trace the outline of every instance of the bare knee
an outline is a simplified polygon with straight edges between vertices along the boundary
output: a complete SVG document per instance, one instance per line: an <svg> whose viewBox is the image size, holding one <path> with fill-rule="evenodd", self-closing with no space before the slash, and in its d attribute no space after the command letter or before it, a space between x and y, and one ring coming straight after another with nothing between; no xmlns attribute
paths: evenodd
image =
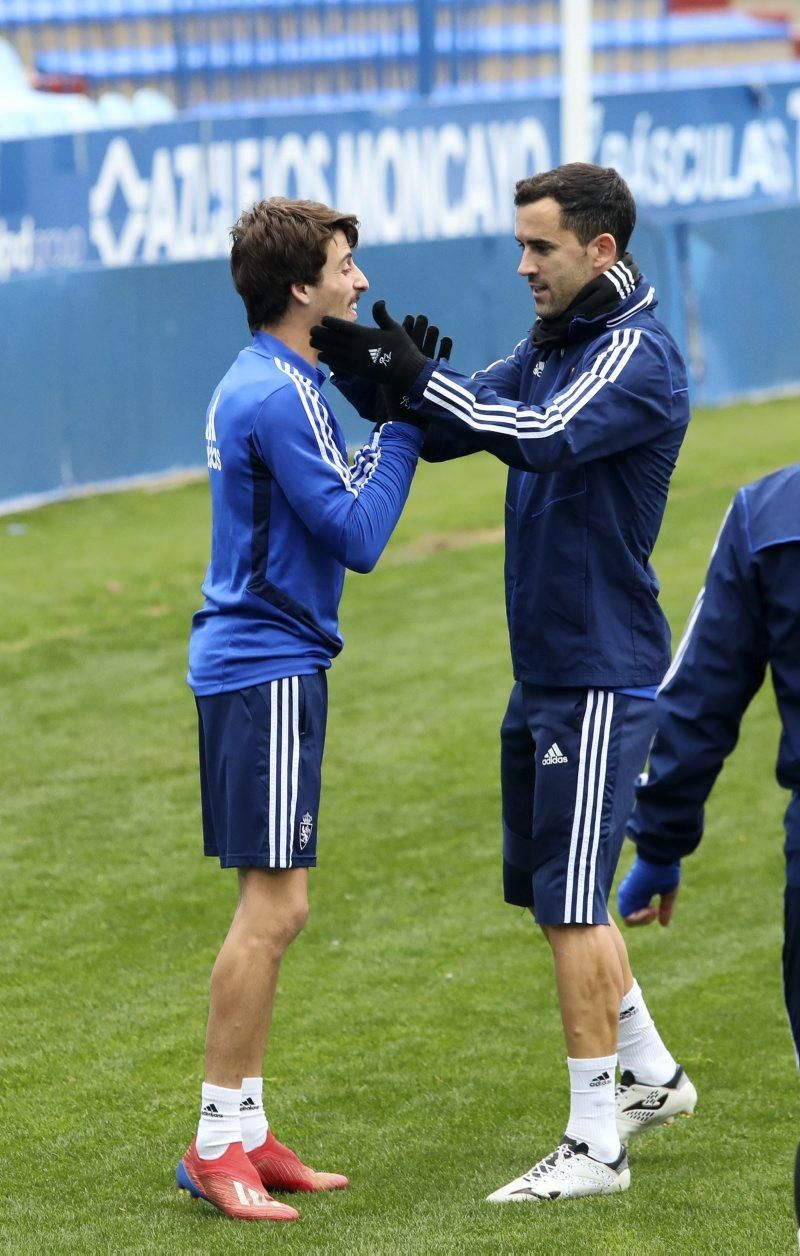
<svg viewBox="0 0 800 1256"><path fill-rule="evenodd" d="M306 925L309 915L309 906L307 898L303 897L287 903L282 911L278 913L274 922L272 931L277 941L283 945L284 949L289 946Z"/></svg>
<svg viewBox="0 0 800 1256"><path fill-rule="evenodd" d="M606 925L563 925L559 926L543 926L543 931L551 947L557 972L562 971L575 989L598 992L607 991L622 998L622 969L618 952L611 932Z"/></svg>
<svg viewBox="0 0 800 1256"><path fill-rule="evenodd" d="M280 905L261 920L254 934L254 941L277 954L282 954L299 934L307 922L309 911L307 900L289 900Z"/></svg>
<svg viewBox="0 0 800 1256"><path fill-rule="evenodd" d="M242 877L242 891L234 923L241 938L248 947L279 957L304 928L309 914L305 869L270 873L257 870L258 876Z"/></svg>

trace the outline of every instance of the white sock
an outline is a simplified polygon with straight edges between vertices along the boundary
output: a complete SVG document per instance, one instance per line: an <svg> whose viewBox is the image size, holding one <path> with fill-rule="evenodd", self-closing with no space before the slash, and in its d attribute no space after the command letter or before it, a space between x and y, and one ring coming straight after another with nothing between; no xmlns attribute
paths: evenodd
<svg viewBox="0 0 800 1256"><path fill-rule="evenodd" d="M263 1077L243 1079L241 1090L239 1110L241 1125L241 1134L244 1150L248 1152L260 1146L267 1138L268 1124L263 1105Z"/></svg>
<svg viewBox="0 0 800 1256"><path fill-rule="evenodd" d="M566 1132L569 1137L587 1144L590 1156L607 1163L613 1163L620 1155L621 1147L616 1125L614 1096L617 1055L610 1056L585 1059L567 1058L570 1080L571 1103Z"/></svg>
<svg viewBox="0 0 800 1256"><path fill-rule="evenodd" d="M648 1010L638 983L634 980L632 988L624 995L621 1003L618 1033L618 1054L620 1070L632 1072L637 1081L653 1085L662 1085L671 1080L677 1070L678 1065L662 1041Z"/></svg>
<svg viewBox="0 0 800 1256"><path fill-rule="evenodd" d="M239 1089L230 1089L202 1083L201 1113L196 1138L196 1146L198 1154L205 1159L216 1159L223 1155L230 1144L241 1140L241 1134L239 1113L240 1095Z"/></svg>

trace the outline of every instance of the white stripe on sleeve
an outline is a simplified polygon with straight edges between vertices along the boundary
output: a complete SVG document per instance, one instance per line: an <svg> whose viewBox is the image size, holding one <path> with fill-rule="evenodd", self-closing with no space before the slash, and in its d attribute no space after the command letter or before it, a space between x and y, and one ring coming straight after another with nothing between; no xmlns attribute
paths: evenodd
<svg viewBox="0 0 800 1256"><path fill-rule="evenodd" d="M350 470L336 444L328 418L326 409L318 392L305 377L295 368L275 357L275 364L294 384L314 435L323 460L338 473L346 490L357 496L359 491L351 482Z"/></svg>
<svg viewBox="0 0 800 1256"><path fill-rule="evenodd" d="M586 371L553 398L544 411L500 403L488 404L477 401L474 394L454 380L436 371L430 377L424 395L473 429L515 437L520 440L544 439L562 430L609 382L615 382L632 358L641 340L641 329L627 329L613 332L611 344L600 352Z"/></svg>
<svg viewBox="0 0 800 1256"><path fill-rule="evenodd" d="M659 693L666 688L674 677L679 668L687 650L698 618L702 609L705 593L705 585L698 594L692 609L685 629L671 664L664 677L657 691ZM712 547L709 563L712 561L719 545L720 539L734 504L731 502L723 519Z"/></svg>

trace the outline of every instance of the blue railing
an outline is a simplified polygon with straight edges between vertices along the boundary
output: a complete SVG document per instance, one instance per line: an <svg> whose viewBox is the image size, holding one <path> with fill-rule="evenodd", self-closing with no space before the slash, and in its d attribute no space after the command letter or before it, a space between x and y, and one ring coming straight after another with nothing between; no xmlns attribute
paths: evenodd
<svg viewBox="0 0 800 1256"><path fill-rule="evenodd" d="M180 108L201 110L212 104L369 97L399 93L423 97L522 82L534 90L558 81L561 32L558 0L123 0L0 0L0 34L10 38L43 76L75 76L94 94L110 87L128 89L148 83L168 91ZM760 20L738 11L669 15L662 0L595 0L592 33L595 73L606 77L666 72L695 62L700 70L717 64L768 62L792 58L789 22Z"/></svg>

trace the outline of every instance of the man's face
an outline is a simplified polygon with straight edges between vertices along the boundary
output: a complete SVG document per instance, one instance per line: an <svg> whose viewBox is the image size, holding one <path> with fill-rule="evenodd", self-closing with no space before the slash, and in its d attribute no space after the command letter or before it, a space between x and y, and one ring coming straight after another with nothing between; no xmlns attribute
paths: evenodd
<svg viewBox="0 0 800 1256"><path fill-rule="evenodd" d="M321 321L322 317L328 315L353 321L357 319L357 304L362 294L368 290L369 284L365 276L355 263L351 248L343 232L337 229L329 242L326 261L317 284L307 289L311 300L309 312L312 325Z"/></svg>
<svg viewBox="0 0 800 1256"><path fill-rule="evenodd" d="M537 316L551 317L562 313L582 287L606 268L598 262L598 255L594 240L587 246L582 245L574 234L560 226L560 207L554 199L547 197L517 208L515 223L515 236L522 250L518 273L526 278L533 295ZM611 238L602 236L598 240L607 240Z"/></svg>

